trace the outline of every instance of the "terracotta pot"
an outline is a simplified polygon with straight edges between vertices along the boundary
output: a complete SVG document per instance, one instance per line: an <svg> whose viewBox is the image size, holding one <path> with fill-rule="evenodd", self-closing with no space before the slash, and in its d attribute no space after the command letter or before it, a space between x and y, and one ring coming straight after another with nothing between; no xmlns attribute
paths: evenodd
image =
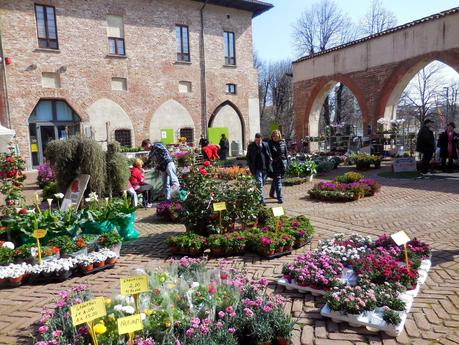
<svg viewBox="0 0 459 345"><path fill-rule="evenodd" d="M105 265L114 265L116 263L117 259L118 258L108 258L107 260L106 258Z"/></svg>
<svg viewBox="0 0 459 345"><path fill-rule="evenodd" d="M276 338L274 341L275 344L278 345L288 345L289 343L289 339L287 338Z"/></svg>
<svg viewBox="0 0 459 345"><path fill-rule="evenodd" d="M21 276L16 278L9 277L11 278L8 278L9 283L15 285L21 284L23 277L24 276Z"/></svg>
<svg viewBox="0 0 459 345"><path fill-rule="evenodd" d="M105 266L105 261L100 261L102 262L95 262L94 264L94 268L100 268Z"/></svg>
<svg viewBox="0 0 459 345"><path fill-rule="evenodd" d="M279 247L277 250L278 253L283 253L284 251L284 247Z"/></svg>
<svg viewBox="0 0 459 345"><path fill-rule="evenodd" d="M88 272L93 270L94 269L94 265L92 264L86 266L82 265L81 267L84 271Z"/></svg>
<svg viewBox="0 0 459 345"><path fill-rule="evenodd" d="M216 256L214 257L221 256L223 253L223 248L219 247L215 248L211 248L211 249L212 256Z"/></svg>
<svg viewBox="0 0 459 345"><path fill-rule="evenodd" d="M286 251L287 252L292 250L292 246L286 246L285 248L284 246L284 251Z"/></svg>

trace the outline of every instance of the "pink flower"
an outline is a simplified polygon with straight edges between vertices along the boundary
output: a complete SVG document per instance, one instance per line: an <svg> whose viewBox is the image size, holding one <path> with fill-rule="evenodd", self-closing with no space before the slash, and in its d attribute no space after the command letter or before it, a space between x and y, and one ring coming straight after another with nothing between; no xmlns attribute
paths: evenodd
<svg viewBox="0 0 459 345"><path fill-rule="evenodd" d="M218 314L219 318L222 319L224 318L226 314L222 311L221 310Z"/></svg>
<svg viewBox="0 0 459 345"><path fill-rule="evenodd" d="M267 287L268 285L268 280L266 278L262 278L259 280L259 284L263 287Z"/></svg>
<svg viewBox="0 0 459 345"><path fill-rule="evenodd" d="M185 336L191 337L194 333L194 329L192 328L188 328L190 329L187 329L185 333L187 335Z"/></svg>
<svg viewBox="0 0 459 345"><path fill-rule="evenodd" d="M59 337L61 336L63 332L60 330L57 330L53 331L52 335L55 337Z"/></svg>
<svg viewBox="0 0 459 345"><path fill-rule="evenodd" d="M234 334L236 331L236 329L232 327L228 329L228 332L232 334Z"/></svg>
<svg viewBox="0 0 459 345"><path fill-rule="evenodd" d="M252 310L248 308L244 308L244 312L247 317L253 317L254 314Z"/></svg>
<svg viewBox="0 0 459 345"><path fill-rule="evenodd" d="M223 328L223 323L220 321L219 320L216 324L216 328L219 329Z"/></svg>
<svg viewBox="0 0 459 345"><path fill-rule="evenodd" d="M208 329L205 325L201 325L200 328L199 327L201 333L205 335L207 335L208 331Z"/></svg>
<svg viewBox="0 0 459 345"><path fill-rule="evenodd" d="M263 307L263 311L266 313L269 313L272 309L270 305L266 305Z"/></svg>
<svg viewBox="0 0 459 345"><path fill-rule="evenodd" d="M40 327L39 326L38 331L41 335L42 334L46 333L48 330L49 329L47 325L44 325Z"/></svg>
<svg viewBox="0 0 459 345"><path fill-rule="evenodd" d="M234 312L234 308L232 306L228 306L226 309L226 312L230 314Z"/></svg>

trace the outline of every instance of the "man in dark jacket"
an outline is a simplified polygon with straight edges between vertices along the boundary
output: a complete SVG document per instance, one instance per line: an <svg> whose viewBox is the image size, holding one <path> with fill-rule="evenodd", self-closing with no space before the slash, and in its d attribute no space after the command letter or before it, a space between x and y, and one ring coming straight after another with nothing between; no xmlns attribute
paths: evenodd
<svg viewBox="0 0 459 345"><path fill-rule="evenodd" d="M445 172L451 172L453 168L453 160L458 158L456 146L459 140L459 136L455 131L455 126L454 122L450 122L447 127L445 131L439 135L438 143L437 145L440 150L440 155L442 162L442 170ZM446 163L448 159L448 167Z"/></svg>
<svg viewBox="0 0 459 345"><path fill-rule="evenodd" d="M267 175L267 171L271 170L271 163L272 159L268 143L262 141L262 137L260 133L255 134L255 141L251 143L248 147L247 156L247 162L250 170L252 174L256 180L260 194L260 201L264 206L265 204L263 192L263 188L266 181Z"/></svg>
<svg viewBox="0 0 459 345"><path fill-rule="evenodd" d="M420 152L422 154L421 163L421 173L425 174L429 172L430 168L430 161L435 151L435 142L434 135L432 131L434 121L428 119L424 121L424 124L419 131L417 137L416 147L416 151Z"/></svg>

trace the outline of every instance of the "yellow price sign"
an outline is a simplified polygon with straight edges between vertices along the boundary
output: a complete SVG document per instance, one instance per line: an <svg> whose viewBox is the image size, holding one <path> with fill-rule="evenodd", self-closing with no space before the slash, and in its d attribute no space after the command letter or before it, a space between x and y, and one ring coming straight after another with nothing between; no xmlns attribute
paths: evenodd
<svg viewBox="0 0 459 345"><path fill-rule="evenodd" d="M47 230L43 229L38 229L33 231L32 236L33 237L37 239L44 238L46 236L47 232Z"/></svg>
<svg viewBox="0 0 459 345"><path fill-rule="evenodd" d="M133 295L149 291L148 280L147 276L145 275L141 275L137 276L134 276L126 278L120 278L120 286L121 294L124 295Z"/></svg>
<svg viewBox="0 0 459 345"><path fill-rule="evenodd" d="M71 314L73 326L75 327L81 324L90 322L98 318L102 317L106 315L106 310L103 297L98 297L83 303L71 306Z"/></svg>
<svg viewBox="0 0 459 345"><path fill-rule="evenodd" d="M284 215L285 214L284 211L283 207L274 207L276 208L272 208L272 212L274 217L280 217Z"/></svg>
<svg viewBox="0 0 459 345"><path fill-rule="evenodd" d="M118 331L119 335L121 335L131 333L142 330L143 326L140 314L135 314L127 317L119 318L117 321L118 327Z"/></svg>
<svg viewBox="0 0 459 345"><path fill-rule="evenodd" d="M391 235L391 237L398 246L405 245L408 241L409 243L410 239L407 234L403 231L401 231Z"/></svg>
<svg viewBox="0 0 459 345"><path fill-rule="evenodd" d="M222 211L227 209L226 206L226 202L218 202L220 203L215 203L213 204L213 208L214 212L217 212Z"/></svg>

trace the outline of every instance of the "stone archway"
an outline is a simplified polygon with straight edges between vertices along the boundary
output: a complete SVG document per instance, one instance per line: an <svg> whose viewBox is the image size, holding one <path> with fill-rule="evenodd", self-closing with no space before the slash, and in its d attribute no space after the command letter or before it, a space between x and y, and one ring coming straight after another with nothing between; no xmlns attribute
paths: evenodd
<svg viewBox="0 0 459 345"><path fill-rule="evenodd" d="M323 78L316 83L308 97L304 120L305 132L310 136L315 137L319 136L319 124L321 111L325 100L330 91L337 83L341 83L350 90L357 100L362 116L363 127L368 124L369 116L367 105L364 95L359 86L350 78L344 75L336 75L329 78Z"/></svg>
<svg viewBox="0 0 459 345"><path fill-rule="evenodd" d="M377 108L377 113L386 119L385 123L388 124L390 120L394 119L396 116L397 107L403 92L415 75L423 68L435 61L441 62L455 70L459 73L459 55L446 52L439 52L425 55L415 60L407 61L401 64L395 70L390 76L384 85Z"/></svg>
<svg viewBox="0 0 459 345"><path fill-rule="evenodd" d="M184 106L175 100L171 99L160 105L153 115L150 123L149 132L149 137L152 142L157 142L161 141L161 129L172 129L174 134L174 140L178 138L181 129L192 129L195 131L195 124L189 112ZM194 132L192 137L196 137Z"/></svg>
<svg viewBox="0 0 459 345"><path fill-rule="evenodd" d="M134 129L130 118L120 105L113 101L107 98L101 98L90 105L87 110L91 127L92 134L95 140L99 142L104 146L110 141L115 139L115 131L119 129L131 130L131 145L135 146L135 140Z"/></svg>
<svg viewBox="0 0 459 345"><path fill-rule="evenodd" d="M228 137L230 144L230 156L236 156L242 154L245 148L246 143L245 134L245 124L241 113L235 104L229 101L225 101L218 106L212 114L210 118L208 127L220 128L228 128Z"/></svg>

